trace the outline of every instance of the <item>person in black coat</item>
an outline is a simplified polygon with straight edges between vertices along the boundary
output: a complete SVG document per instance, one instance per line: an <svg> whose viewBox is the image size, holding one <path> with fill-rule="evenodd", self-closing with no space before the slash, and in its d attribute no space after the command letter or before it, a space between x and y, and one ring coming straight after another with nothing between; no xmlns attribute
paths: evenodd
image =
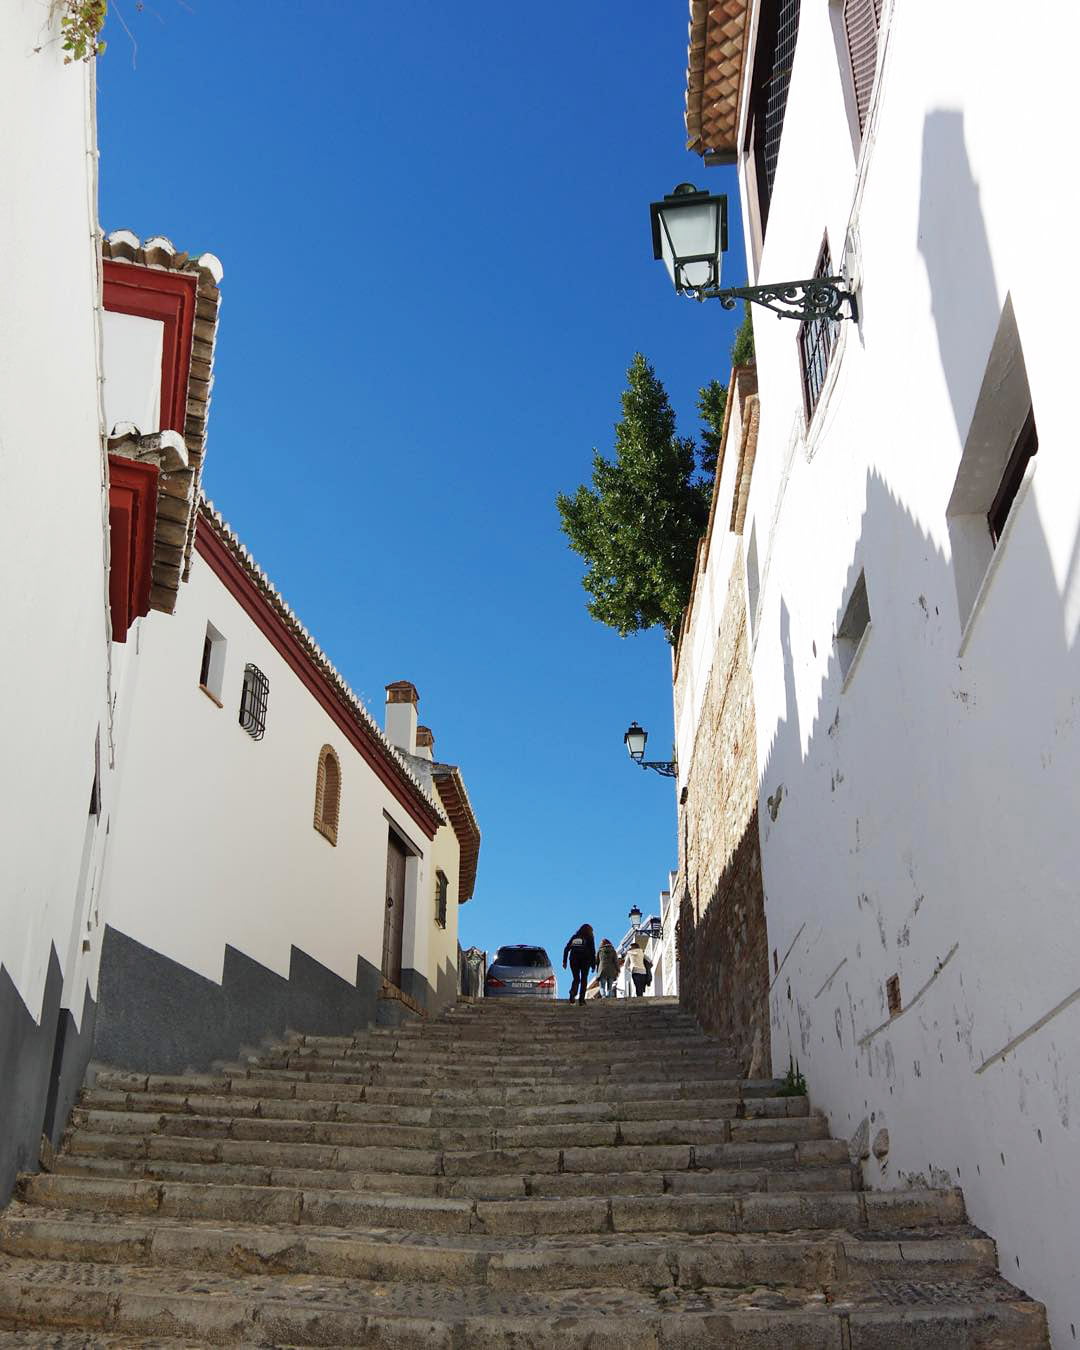
<svg viewBox="0 0 1080 1350"><path fill-rule="evenodd" d="M585 1003L586 988L590 971L596 966L596 955L593 929L588 923L582 925L569 940L564 949L562 965L565 971L568 963L573 977L569 998L572 1003L577 996L579 1003Z"/></svg>

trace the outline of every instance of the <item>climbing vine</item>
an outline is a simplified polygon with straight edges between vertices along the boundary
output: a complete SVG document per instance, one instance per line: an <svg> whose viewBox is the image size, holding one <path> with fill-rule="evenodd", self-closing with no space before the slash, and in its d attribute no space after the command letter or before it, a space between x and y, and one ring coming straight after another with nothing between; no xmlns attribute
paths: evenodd
<svg viewBox="0 0 1080 1350"><path fill-rule="evenodd" d="M63 39L62 48L66 54L64 59L66 63L89 60L104 53L107 44L99 38L106 19L108 0L62 0L62 11L60 21Z"/></svg>

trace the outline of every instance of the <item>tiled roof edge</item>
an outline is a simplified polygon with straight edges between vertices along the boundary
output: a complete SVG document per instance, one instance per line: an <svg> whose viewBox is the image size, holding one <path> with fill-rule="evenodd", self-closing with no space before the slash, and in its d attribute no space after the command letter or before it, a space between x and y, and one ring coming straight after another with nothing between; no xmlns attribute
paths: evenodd
<svg viewBox="0 0 1080 1350"><path fill-rule="evenodd" d="M290 631L301 643L312 661L332 685L365 733L414 794L443 823L447 823L437 804L429 794L375 721L371 714L297 616L266 573L210 500L201 493L198 513L208 522Z"/></svg>

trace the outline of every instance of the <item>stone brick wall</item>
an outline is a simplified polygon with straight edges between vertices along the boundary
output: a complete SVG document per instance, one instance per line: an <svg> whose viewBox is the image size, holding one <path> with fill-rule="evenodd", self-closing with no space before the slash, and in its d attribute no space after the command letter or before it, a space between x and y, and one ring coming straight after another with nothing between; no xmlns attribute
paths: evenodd
<svg viewBox="0 0 1080 1350"><path fill-rule="evenodd" d="M756 738L746 616L743 552L735 548L722 614L715 637L711 668L698 719L684 801L679 808L679 998L709 1032L731 1038L744 1071L756 1078L770 1073L768 1005L768 956L757 820ZM676 719L694 714L689 704L689 672L676 668Z"/></svg>

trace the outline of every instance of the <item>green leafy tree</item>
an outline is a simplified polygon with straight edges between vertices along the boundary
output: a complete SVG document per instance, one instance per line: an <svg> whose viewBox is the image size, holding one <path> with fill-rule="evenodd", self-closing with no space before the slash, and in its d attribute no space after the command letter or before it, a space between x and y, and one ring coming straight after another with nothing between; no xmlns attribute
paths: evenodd
<svg viewBox="0 0 1080 1350"><path fill-rule="evenodd" d="M736 334L731 351L731 361L733 366L748 364L755 359L754 335L749 302L745 302L744 318Z"/></svg>
<svg viewBox="0 0 1080 1350"><path fill-rule="evenodd" d="M698 457L701 471L712 479L716 471L727 398L727 389L718 379L714 379L700 389L697 406L702 420L702 427Z"/></svg>
<svg viewBox="0 0 1080 1350"><path fill-rule="evenodd" d="M664 388L650 363L638 353L628 369L628 387L622 395L623 418L615 425L615 457L612 461L594 451L592 486L581 485L573 495L559 494L556 502L570 545L587 563L583 585L590 597L587 607L590 614L623 636L661 624L671 642L689 597L697 544L708 518L708 489L695 479L694 441L676 434L676 419Z"/></svg>

